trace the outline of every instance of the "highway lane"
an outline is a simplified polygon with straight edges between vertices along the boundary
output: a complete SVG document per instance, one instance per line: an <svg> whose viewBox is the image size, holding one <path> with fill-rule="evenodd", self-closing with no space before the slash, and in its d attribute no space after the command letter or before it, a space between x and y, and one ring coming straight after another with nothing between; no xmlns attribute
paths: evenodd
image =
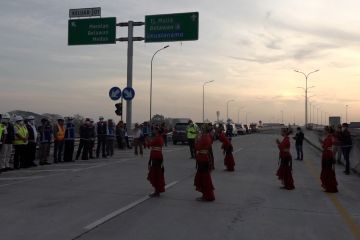
<svg viewBox="0 0 360 240"><path fill-rule="evenodd" d="M277 151L274 140L279 136L270 132L266 134L256 134L237 137L233 139L236 162L236 171L232 173L223 171L223 158L218 141L214 145L216 168L212 175L215 187L216 201L211 203L196 202L195 198L201 195L194 190L193 181L195 170L195 161L189 158L188 147L179 145L170 146L164 150L167 185L171 184L164 195L159 198L149 199L145 196L153 190L146 179L148 152L142 157L136 157L129 151L123 152L117 151L114 159L84 161L68 164L54 165L0 175L0 196L2 203L0 207L1 225L0 230L5 239L169 239L350 239L357 239L356 232L360 224L359 177L342 175L340 169L337 170L340 194L330 195L322 192L318 179L320 164L320 153L305 144L305 162L294 161L294 174L296 189L290 192L279 188L280 184L275 175L277 167Z"/></svg>

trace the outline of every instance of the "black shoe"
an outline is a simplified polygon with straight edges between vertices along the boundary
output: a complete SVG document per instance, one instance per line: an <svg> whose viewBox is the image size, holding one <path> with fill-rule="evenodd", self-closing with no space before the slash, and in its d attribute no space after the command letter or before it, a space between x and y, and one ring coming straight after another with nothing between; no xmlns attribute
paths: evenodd
<svg viewBox="0 0 360 240"><path fill-rule="evenodd" d="M160 195L160 193L155 192L151 194L149 194L149 197L159 197Z"/></svg>
<svg viewBox="0 0 360 240"><path fill-rule="evenodd" d="M344 171L345 175L350 175L350 172L346 171Z"/></svg>

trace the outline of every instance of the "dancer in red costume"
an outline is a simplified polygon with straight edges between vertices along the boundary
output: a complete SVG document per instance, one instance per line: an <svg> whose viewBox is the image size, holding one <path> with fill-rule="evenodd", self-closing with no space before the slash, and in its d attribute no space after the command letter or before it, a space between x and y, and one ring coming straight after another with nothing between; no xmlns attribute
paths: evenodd
<svg viewBox="0 0 360 240"><path fill-rule="evenodd" d="M322 156L322 168L320 177L322 185L326 192L334 193L338 192L337 186L338 184L337 182L334 167L335 169L335 161L333 151L333 145L334 139L333 134L333 130L331 127L327 126L324 129L326 135L324 140L320 140L323 149Z"/></svg>
<svg viewBox="0 0 360 240"><path fill-rule="evenodd" d="M231 143L231 140L228 139L223 131L222 131L219 137L219 139L223 144L222 143L222 148L224 152L225 156L224 161L224 165L226 166L226 170L229 171L234 171L235 162L234 159L232 152L233 152L233 147Z"/></svg>
<svg viewBox="0 0 360 240"><path fill-rule="evenodd" d="M147 179L148 179L154 188L154 193L150 194L151 197L156 197L160 196L160 193L165 192L165 183L164 172L163 161L162 148L164 143L163 138L159 129L160 128L156 128L154 129L155 133L155 136L151 141L149 145L151 149L149 162L148 165L149 171Z"/></svg>
<svg viewBox="0 0 360 240"><path fill-rule="evenodd" d="M211 141L207 134L209 129L205 128L195 145L196 154L197 170L194 181L194 185L196 186L196 190L202 193L202 197L196 199L202 201L214 201L215 199L214 192L214 188L211 177L210 173L211 169L210 163L209 152L211 148Z"/></svg>
<svg viewBox="0 0 360 240"><path fill-rule="evenodd" d="M282 141L276 140L278 147L280 151L279 155L280 161L280 165L276 174L281 182L282 180L283 187L284 189L291 190L295 188L293 179L292 174L292 157L290 153L290 141L288 136L289 132L287 128L283 128L281 131L281 135L284 137Z"/></svg>

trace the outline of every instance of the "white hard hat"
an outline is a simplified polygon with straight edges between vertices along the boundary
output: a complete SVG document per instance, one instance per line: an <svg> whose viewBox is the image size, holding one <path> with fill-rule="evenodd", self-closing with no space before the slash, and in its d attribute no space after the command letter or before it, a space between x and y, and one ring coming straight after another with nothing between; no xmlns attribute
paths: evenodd
<svg viewBox="0 0 360 240"><path fill-rule="evenodd" d="M16 117L15 115L15 119L16 123L18 121L23 121L23 117L18 115Z"/></svg>
<svg viewBox="0 0 360 240"><path fill-rule="evenodd" d="M26 117L26 120L34 120L35 119L34 116L30 115L31 116Z"/></svg>
<svg viewBox="0 0 360 240"><path fill-rule="evenodd" d="M6 113L2 114L2 119L10 119L11 118L9 113Z"/></svg>

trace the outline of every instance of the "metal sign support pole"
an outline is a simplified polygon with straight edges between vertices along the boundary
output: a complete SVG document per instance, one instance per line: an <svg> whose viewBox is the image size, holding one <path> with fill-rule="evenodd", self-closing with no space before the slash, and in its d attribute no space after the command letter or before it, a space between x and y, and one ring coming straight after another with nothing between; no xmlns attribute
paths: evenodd
<svg viewBox="0 0 360 240"><path fill-rule="evenodd" d="M128 87L132 88L133 68L133 41L142 41L145 39L142 37L133 37L133 27L136 26L141 26L145 24L144 22L136 22L130 21L126 22L118 23L117 26L123 27L127 26L128 28L128 37L126 38L119 38L115 40L120 41L128 41L127 60L127 87ZM130 131L131 133L132 119L132 100L128 101L126 101L126 125L129 133Z"/></svg>
<svg viewBox="0 0 360 240"><path fill-rule="evenodd" d="M127 60L127 87L132 87L132 79L133 73L132 75L133 65L133 21L129 21L128 24L128 41ZM128 131L129 132L131 132L132 120L132 100L128 101L126 101L126 123Z"/></svg>

